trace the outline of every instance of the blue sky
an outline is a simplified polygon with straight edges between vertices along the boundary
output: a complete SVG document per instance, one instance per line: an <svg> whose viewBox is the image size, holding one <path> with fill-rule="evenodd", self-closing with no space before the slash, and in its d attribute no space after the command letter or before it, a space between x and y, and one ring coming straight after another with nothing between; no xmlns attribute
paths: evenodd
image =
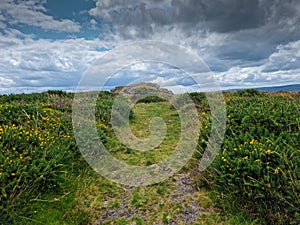
<svg viewBox="0 0 300 225"><path fill-rule="evenodd" d="M158 40L184 46L192 50L202 58L205 63L209 66L222 89L285 85L300 83L300 2L296 0L287 1L273 0L145 0L138 1L126 0L1 0L0 7L0 93L30 92L43 91L50 89L75 90L77 85L84 73L97 59L110 50L128 43L144 40ZM121 70L107 83L111 86L124 85L129 81L140 80L145 80L167 86L172 82L187 88L191 87L194 83L181 71L174 67L161 64L140 63ZM178 58L182 57L179 52Z"/></svg>

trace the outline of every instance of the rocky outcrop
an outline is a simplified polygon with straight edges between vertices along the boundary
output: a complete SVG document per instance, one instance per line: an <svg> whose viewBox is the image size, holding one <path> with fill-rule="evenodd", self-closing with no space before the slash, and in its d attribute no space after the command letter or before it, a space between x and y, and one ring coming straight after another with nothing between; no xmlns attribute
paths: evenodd
<svg viewBox="0 0 300 225"><path fill-rule="evenodd" d="M161 88L159 85L152 83L138 83L140 84L135 84L127 86L119 86L111 90L112 93L115 94L131 95L157 94L158 93L169 95L173 95L173 92L165 88Z"/></svg>

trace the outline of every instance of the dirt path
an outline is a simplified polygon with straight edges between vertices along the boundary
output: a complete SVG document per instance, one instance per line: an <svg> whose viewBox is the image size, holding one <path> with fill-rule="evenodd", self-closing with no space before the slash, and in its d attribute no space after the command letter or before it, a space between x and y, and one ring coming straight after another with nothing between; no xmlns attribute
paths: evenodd
<svg viewBox="0 0 300 225"><path fill-rule="evenodd" d="M219 211L212 207L206 192L199 191L192 179L186 172L184 172L173 177L170 189L171 189L170 193L161 197L160 201L149 205L150 207L146 209L145 208L133 207L131 200L134 193L134 188L124 189L126 193L120 202L119 207L106 210L103 214L99 216L97 220L93 225L108 224L114 224L113 220L121 218L130 221L131 218L136 217L141 218L143 222L142 224L167 224L171 225L184 224L194 224L201 215L207 213L216 213ZM170 214L166 216L160 214L159 211L161 202L163 202L170 207ZM158 216L154 222L153 219L148 217L152 214L157 214ZM177 210L172 210L172 206L179 206ZM124 224L138 224L135 222L130 222ZM103 204L110 204L107 202ZM115 201L112 198L111 201Z"/></svg>

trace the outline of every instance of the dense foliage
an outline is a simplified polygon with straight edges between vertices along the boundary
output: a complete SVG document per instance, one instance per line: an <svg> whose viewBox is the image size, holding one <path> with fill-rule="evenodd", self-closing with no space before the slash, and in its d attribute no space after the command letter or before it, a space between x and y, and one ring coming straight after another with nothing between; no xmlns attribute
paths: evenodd
<svg viewBox="0 0 300 225"><path fill-rule="evenodd" d="M252 91L244 91L233 94L226 94L227 114L228 120L226 134L222 148L213 164L203 175L202 179L205 183L210 185L219 195L219 199L225 206L233 208L242 208L247 213L269 224L299 224L300 220L299 207L300 209L300 139L299 135L300 125L300 101L299 94L265 94ZM202 136L199 140L200 147L204 148L208 139L211 120L210 116L203 112L202 129Z"/></svg>
<svg viewBox="0 0 300 225"><path fill-rule="evenodd" d="M0 112L1 116L0 121L0 147L1 151L0 160L0 187L1 191L0 200L0 211L1 209L0 221L5 221L11 224L17 212L26 215L26 210L22 210L26 200L36 197L42 192L56 187L59 183L66 170L68 170L71 163L78 152L75 147L75 141L72 134L71 114L70 101L66 98L62 99L60 94L54 93L49 93L26 95L22 94L18 95L1 96Z"/></svg>

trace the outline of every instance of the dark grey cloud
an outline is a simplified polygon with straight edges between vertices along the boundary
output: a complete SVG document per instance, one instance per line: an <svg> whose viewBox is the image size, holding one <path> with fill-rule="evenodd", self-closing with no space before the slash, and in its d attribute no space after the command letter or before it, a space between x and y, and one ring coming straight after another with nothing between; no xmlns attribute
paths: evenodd
<svg viewBox="0 0 300 225"><path fill-rule="evenodd" d="M177 18L177 22L181 23L180 22L194 25L200 22L204 24L205 28L212 31L223 32L229 32L238 30L243 29L255 28L264 24L266 16L266 9L261 6L259 0L253 0L249 1L245 0L226 0L213 1L195 0L185 1L175 0L172 2L172 6L178 9L175 19Z"/></svg>
<svg viewBox="0 0 300 225"><path fill-rule="evenodd" d="M245 63L253 64L253 62L261 61L268 58L276 49L277 45L284 44L298 40L300 36L300 1L296 0L214 0L210 1L204 0L144 0L140 1L126 0L98 0L96 7L90 10L90 14L103 21L112 24L112 32L125 39L135 40L152 38L167 41L173 41L182 44L182 43L198 51L203 47L209 54L211 59L213 54L218 60L237 62L242 59ZM227 36L213 45L199 46L199 41L203 40L207 38L207 33L216 33L220 36L225 35ZM221 68L226 68L223 66L214 66ZM177 35L168 35L173 33Z"/></svg>
<svg viewBox="0 0 300 225"><path fill-rule="evenodd" d="M295 0L284 1L280 0L216 0L212 1L202 0L159 0L135 1L129 0L125 1L117 0L105 0L107 1L98 0L96 8L91 10L90 14L96 17L101 18L105 21L113 22L113 24L124 28L128 26L135 26L142 31L146 30L150 31L153 30L153 25L161 26L170 25L182 26L184 28L194 28L200 25L203 29L207 29L211 31L222 32L230 32L247 29L254 29L266 25L267 23L279 25L279 26L288 25L292 18L298 17L297 22L299 26L299 9L299 3Z"/></svg>

